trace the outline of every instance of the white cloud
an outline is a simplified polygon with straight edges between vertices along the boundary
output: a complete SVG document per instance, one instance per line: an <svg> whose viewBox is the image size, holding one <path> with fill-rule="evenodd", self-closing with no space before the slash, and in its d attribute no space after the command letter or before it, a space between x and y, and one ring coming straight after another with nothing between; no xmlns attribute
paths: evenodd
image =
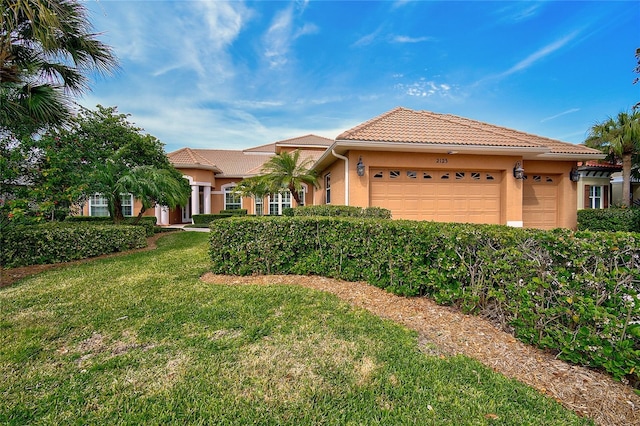
<svg viewBox="0 0 640 426"><path fill-rule="evenodd" d="M425 79L421 79L418 81L407 84L399 83L394 86L403 93L409 96L416 97L423 97L423 98L435 96L444 97L452 97L453 95L452 86L445 83L440 83L433 81L429 81Z"/></svg>
<svg viewBox="0 0 640 426"><path fill-rule="evenodd" d="M420 37L398 36L394 36L392 39L393 42L398 43L418 43L432 40L432 38L430 37L422 36L424 37Z"/></svg>
<svg viewBox="0 0 640 426"><path fill-rule="evenodd" d="M544 58L562 48L575 38L579 33L575 31L545 46L522 60L506 71L500 74L499 77L504 77L525 69L528 68Z"/></svg>
<svg viewBox="0 0 640 426"><path fill-rule="evenodd" d="M319 30L317 26L311 23L306 23L299 28L295 28L295 11L292 4L285 9L277 13L272 21L271 25L263 37L264 50L264 54L271 68L278 68L287 64L289 60L288 56L290 52L293 41L302 36L317 33ZM308 2L304 2L299 8L303 11Z"/></svg>
<svg viewBox="0 0 640 426"><path fill-rule="evenodd" d="M539 122L542 122L540 123L548 121L553 120L562 116L580 111L580 109L578 108L572 108L568 110L567 110L549 117L547 117L543 119Z"/></svg>

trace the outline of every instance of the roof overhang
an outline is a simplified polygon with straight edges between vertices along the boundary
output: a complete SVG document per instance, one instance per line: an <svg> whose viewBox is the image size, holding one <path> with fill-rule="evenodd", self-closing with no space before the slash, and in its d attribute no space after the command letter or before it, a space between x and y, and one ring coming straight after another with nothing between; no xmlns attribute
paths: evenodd
<svg viewBox="0 0 640 426"><path fill-rule="evenodd" d="M508 156L518 156L526 160L571 161L580 161L600 159L604 158L605 154L577 153L553 153L550 148L537 146L514 147L504 146L449 144L436 144L401 142L367 141L345 140L337 140L333 145L329 147L313 165L312 169L320 170L325 168L336 159L332 151L342 155L351 150L403 152L449 154L493 155Z"/></svg>
<svg viewBox="0 0 640 426"><path fill-rule="evenodd" d="M211 165L207 165L188 163L175 163L173 162L171 163L175 168L180 169L192 169L207 170L211 171L215 173L223 173L220 169L215 166Z"/></svg>

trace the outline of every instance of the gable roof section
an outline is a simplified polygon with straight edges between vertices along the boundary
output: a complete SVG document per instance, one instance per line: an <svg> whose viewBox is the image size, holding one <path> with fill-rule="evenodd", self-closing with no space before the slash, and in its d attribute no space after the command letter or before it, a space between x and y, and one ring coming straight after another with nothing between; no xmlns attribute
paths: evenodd
<svg viewBox="0 0 640 426"><path fill-rule="evenodd" d="M274 153L270 156L264 155L253 155L247 154L242 151L228 150L200 149L194 150L200 155L211 162L215 162L216 166L221 172L216 177L243 177L251 175L250 170L261 167Z"/></svg>
<svg viewBox="0 0 640 426"><path fill-rule="evenodd" d="M446 152L450 151L499 155L521 155L526 159L543 158L561 160L595 159L604 157L599 151L583 146L560 141L449 114L441 114L425 111L416 111L399 107L385 113L340 134L336 139L335 148L343 147L343 151L357 147L370 149L439 152Z"/></svg>
<svg viewBox="0 0 640 426"><path fill-rule="evenodd" d="M196 150L186 147L170 153L166 155L175 168L190 168L210 170L216 173L222 172L213 162L199 154Z"/></svg>
<svg viewBox="0 0 640 426"><path fill-rule="evenodd" d="M304 136L282 140L275 143L276 146L281 146L307 148L314 147L323 148L327 148L332 145L334 141L330 139L312 134L309 134Z"/></svg>

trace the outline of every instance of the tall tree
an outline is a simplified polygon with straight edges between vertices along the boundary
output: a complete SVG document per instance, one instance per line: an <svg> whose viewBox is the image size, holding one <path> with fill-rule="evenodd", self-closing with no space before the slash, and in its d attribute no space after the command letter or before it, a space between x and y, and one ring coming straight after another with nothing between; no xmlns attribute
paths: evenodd
<svg viewBox="0 0 640 426"><path fill-rule="evenodd" d="M299 192L302 188L302 184L308 184L317 187L317 176L315 171L308 169L312 164L312 159L300 160L300 150L295 150L292 154L284 151L276 155L264 164L262 170L264 178L268 185L270 192L274 193L278 193L287 188L299 206L301 203Z"/></svg>
<svg viewBox="0 0 640 426"><path fill-rule="evenodd" d="M92 32L92 26L88 20L86 10L79 0L0 0L0 134L34 133L49 126L64 123L72 116L70 95L82 93L88 88L87 75L92 72L107 72L117 67L117 60L109 47L97 40L97 33Z"/></svg>
<svg viewBox="0 0 640 426"><path fill-rule="evenodd" d="M623 182L622 201L625 206L630 206L631 200L631 177L633 165L633 158L640 154L640 111L636 110L632 112L621 112L614 118L611 117L603 122L595 124L590 130L588 137L585 142L585 145L598 149L607 154L609 159L617 162L621 162L623 167Z"/></svg>

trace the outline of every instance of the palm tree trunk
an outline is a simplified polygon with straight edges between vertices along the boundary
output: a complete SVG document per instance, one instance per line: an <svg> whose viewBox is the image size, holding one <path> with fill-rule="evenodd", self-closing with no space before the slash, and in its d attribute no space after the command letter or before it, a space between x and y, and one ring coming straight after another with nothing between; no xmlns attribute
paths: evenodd
<svg viewBox="0 0 640 426"><path fill-rule="evenodd" d="M292 186L289 186L289 190L293 198L296 202L297 206L301 206L301 202L298 191L297 192L295 188L292 184Z"/></svg>
<svg viewBox="0 0 640 426"><path fill-rule="evenodd" d="M623 178L622 199L623 206L630 207L631 203L631 176L632 160L632 156L629 152L622 155L623 163Z"/></svg>

